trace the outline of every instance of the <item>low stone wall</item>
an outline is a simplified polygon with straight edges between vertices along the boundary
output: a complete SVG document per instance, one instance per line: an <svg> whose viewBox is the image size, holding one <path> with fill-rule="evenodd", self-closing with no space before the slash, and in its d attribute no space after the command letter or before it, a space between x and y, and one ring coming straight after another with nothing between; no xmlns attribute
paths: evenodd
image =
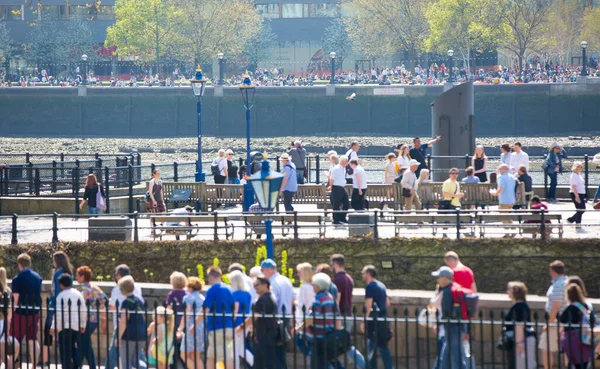
<svg viewBox="0 0 600 369"><path fill-rule="evenodd" d="M433 290L435 282L429 273L443 264L443 254L450 250L457 251L463 261L473 269L480 291L503 293L508 281L520 280L526 283L531 293L543 295L549 285L548 264L555 259L561 259L566 263L568 273L580 275L586 283L590 296L600 296L600 282L597 277L597 268L600 263L600 252L597 239L554 239L548 242L530 239L472 239L459 241L442 239L384 239L376 240L352 238L348 239L277 239L275 243L276 260L281 269L282 260L286 265L286 270L307 261L314 265L328 262L331 254L342 253L346 256L348 272L355 278L357 287L361 287L360 274L363 265L374 264L379 270L379 278L392 289ZM178 270L190 275L198 275L199 265L204 272L216 260L223 268L234 262L239 262L250 268L256 264L257 248L262 245L253 240L239 241L199 241L189 242L165 241L132 243L122 242L90 243L66 243L53 247L47 244L8 246L0 248L1 258L10 275L16 274L15 263L18 253L27 252L33 254L34 268L39 269L44 278L50 278L51 256L55 249L61 249L69 254L74 265L90 265L95 275L104 280L111 279L116 264L125 263L130 265L137 280L141 282L167 282L172 271ZM282 251L286 251L286 260L282 259Z"/></svg>

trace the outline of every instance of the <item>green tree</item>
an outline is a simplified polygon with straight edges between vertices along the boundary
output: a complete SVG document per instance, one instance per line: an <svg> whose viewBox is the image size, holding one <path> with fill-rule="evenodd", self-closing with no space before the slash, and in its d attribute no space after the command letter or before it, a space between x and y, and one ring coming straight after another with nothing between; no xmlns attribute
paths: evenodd
<svg viewBox="0 0 600 369"><path fill-rule="evenodd" d="M4 63L10 55L12 51L13 45L13 40L10 34L10 32L6 26L5 22L0 22L0 63Z"/></svg>
<svg viewBox="0 0 600 369"><path fill-rule="evenodd" d="M263 19L260 32L248 40L243 52L248 58L248 68L251 70L257 69L259 63L265 60L271 55L272 48L276 45L277 37L272 30L272 28L269 20Z"/></svg>
<svg viewBox="0 0 600 369"><path fill-rule="evenodd" d="M261 32L261 19L255 8L252 0L179 0L183 14L177 23L177 29L181 34L183 40L182 43L187 53L193 57L196 63L204 63L214 60L218 53L222 51L225 55L238 56L242 54L249 40Z"/></svg>
<svg viewBox="0 0 600 369"><path fill-rule="evenodd" d="M179 5L170 0L118 0L115 5L116 23L107 29L107 38L105 42L106 47L116 46L118 56L140 56L147 61L158 61L167 51L172 55L183 54L182 39L180 30L182 26L183 11Z"/></svg>
<svg viewBox="0 0 600 369"><path fill-rule="evenodd" d="M410 60L414 61L419 53L423 51L423 40L428 34L429 28L425 15L425 11L431 2L430 0L345 0L344 6L346 6L350 15L343 19L347 26L348 35L355 49L361 52L366 56L371 57L382 55L388 55L405 50L409 52Z"/></svg>
<svg viewBox="0 0 600 369"><path fill-rule="evenodd" d="M81 55L85 54L88 55L88 63L95 61L97 57L96 53L93 49L94 44L91 27L88 20L83 17L71 17L67 23L65 29L58 32L56 36L57 40L56 57L58 62L62 64L74 64L81 63Z"/></svg>
<svg viewBox="0 0 600 369"><path fill-rule="evenodd" d="M58 43L59 39L57 36L59 32L56 26L56 22L52 20L48 14L42 14L41 18L33 24L31 30L27 33L26 40L28 46L26 50L26 58L31 62L38 64L47 64L52 65L58 63L59 59Z"/></svg>
<svg viewBox="0 0 600 369"><path fill-rule="evenodd" d="M447 50L452 49L459 53L467 67L470 67L470 52L475 49L483 50L493 48L497 45L498 41L506 35L506 28L497 17L491 17L490 14L496 14L502 11L502 2L495 0L439 0L427 9L426 15L430 28L430 34L426 41L426 50L446 54Z"/></svg>
<svg viewBox="0 0 600 369"><path fill-rule="evenodd" d="M583 19L583 24L582 39L588 42L588 50L600 50L600 8L588 8L585 12Z"/></svg>
<svg viewBox="0 0 600 369"><path fill-rule="evenodd" d="M545 61L553 59L558 59L564 64L569 64L571 56L574 50L579 51L579 46L583 20L583 10L578 0L567 0L554 3L548 14L547 20L541 26L538 38L531 48Z"/></svg>
<svg viewBox="0 0 600 369"><path fill-rule="evenodd" d="M334 18L329 26L324 31L322 42L323 47L327 55L332 51L336 53L336 61L340 69L343 69L343 62L352 52L352 43L349 38L345 23L339 18Z"/></svg>
<svg viewBox="0 0 600 369"><path fill-rule="evenodd" d="M504 11L497 13L509 30L508 37L504 38L502 46L516 57L519 73L523 68L523 64L527 52L532 50L540 35L542 29L547 19L553 0L507 0L504 7Z"/></svg>

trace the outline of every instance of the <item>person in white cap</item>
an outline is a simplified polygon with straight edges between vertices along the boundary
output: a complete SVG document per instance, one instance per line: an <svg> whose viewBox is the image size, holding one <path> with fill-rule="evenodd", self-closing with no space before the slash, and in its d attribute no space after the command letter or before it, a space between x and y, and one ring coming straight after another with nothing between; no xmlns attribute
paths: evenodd
<svg viewBox="0 0 600 369"><path fill-rule="evenodd" d="M421 205L418 193L417 194L418 186L418 181L415 173L421 164L416 160L412 158L409 162L409 168L405 171L401 182L402 190L402 194L404 198L405 202L405 210L411 211L414 203L416 211L421 210Z"/></svg>
<svg viewBox="0 0 600 369"><path fill-rule="evenodd" d="M284 205L286 212L293 212L292 200L294 196L297 191L297 182L296 169L295 165L291 162L288 153L283 153L280 157L281 163L283 167L282 173L284 177L281 184L280 191L280 196L282 196Z"/></svg>

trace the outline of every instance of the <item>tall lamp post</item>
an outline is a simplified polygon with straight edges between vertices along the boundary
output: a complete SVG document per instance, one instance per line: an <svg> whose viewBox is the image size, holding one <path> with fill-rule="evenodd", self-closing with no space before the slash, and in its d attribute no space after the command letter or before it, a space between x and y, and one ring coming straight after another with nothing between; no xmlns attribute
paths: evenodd
<svg viewBox="0 0 600 369"><path fill-rule="evenodd" d="M263 159L260 172L253 174L247 182L250 183L254 190L260 206L264 209L272 211L276 204L279 196L279 192L283 179L283 175L278 172L270 171L270 164L263 155ZM267 258L274 259L272 227L272 220L269 215L265 217L265 229L267 237L266 245L267 253Z"/></svg>
<svg viewBox="0 0 600 369"><path fill-rule="evenodd" d="M218 57L219 69L219 80L218 84L220 85L224 85L223 74L224 55L223 53L222 53L218 53Z"/></svg>
<svg viewBox="0 0 600 369"><path fill-rule="evenodd" d="M250 126L251 110L253 106L256 88L252 83L248 71L245 72L242 83L239 87L244 104L246 116L246 130L247 136L246 149L247 153L246 168L247 173L251 173L250 169L250 165L252 161L250 145ZM247 182L244 186L244 199L243 210L247 212L254 201L254 193L253 186Z"/></svg>
<svg viewBox="0 0 600 369"><path fill-rule="evenodd" d="M582 69L580 75L581 76L586 77L584 76L588 76L587 67L587 62L586 51L588 44L586 41L582 41L580 45L581 45L582 51Z"/></svg>
<svg viewBox="0 0 600 369"><path fill-rule="evenodd" d="M335 82L335 63L336 53L332 51L330 54L331 64L331 77L330 84L334 84Z"/></svg>
<svg viewBox="0 0 600 369"><path fill-rule="evenodd" d="M84 75L82 83L83 85L87 85L87 60L88 56L85 54L84 53L81 57L82 62L83 60L84 68Z"/></svg>
<svg viewBox="0 0 600 369"><path fill-rule="evenodd" d="M454 51L451 49L447 51L447 54L449 58L449 75L448 82L452 83L456 81L454 80L453 61L453 57Z"/></svg>
<svg viewBox="0 0 600 369"><path fill-rule="evenodd" d="M197 97L197 125L198 131L197 152L198 156L197 163L197 170L195 174L195 182L205 182L205 173L203 173L202 164L202 132L201 111L202 109L201 100L204 93L207 80L204 77L200 65L198 65L196 71L194 79L190 80L194 95Z"/></svg>

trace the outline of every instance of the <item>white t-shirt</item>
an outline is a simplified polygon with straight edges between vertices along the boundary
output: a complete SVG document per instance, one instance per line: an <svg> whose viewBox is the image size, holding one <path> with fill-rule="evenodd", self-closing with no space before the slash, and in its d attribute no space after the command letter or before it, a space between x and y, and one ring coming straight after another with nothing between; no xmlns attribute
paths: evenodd
<svg viewBox="0 0 600 369"><path fill-rule="evenodd" d="M120 311L122 303L126 300L126 297L121 293L120 289L117 284L112 290L109 302L109 308L117 307L117 311ZM135 283L134 288L133 295L137 297L144 303L144 299L142 295L142 291L140 287ZM116 312L110 312L113 316L113 327L117 328L117 316Z"/></svg>
<svg viewBox="0 0 600 369"><path fill-rule="evenodd" d="M345 154L348 158L348 162L350 162L352 160L359 160L359 158L357 154L354 150L350 149ZM346 178L352 178L352 176L350 175L346 175Z"/></svg>
<svg viewBox="0 0 600 369"><path fill-rule="evenodd" d="M529 169L529 157L527 153L523 151L519 152L521 153L512 152L510 158L510 162L511 172L515 173L521 165L525 166L528 171Z"/></svg>
<svg viewBox="0 0 600 369"><path fill-rule="evenodd" d="M354 170L352 177L353 181L352 185L354 189L358 189L358 179L360 179L361 185L361 189L367 189L366 174L362 166L358 165Z"/></svg>
<svg viewBox="0 0 600 369"><path fill-rule="evenodd" d="M573 193L573 190L571 186L575 185L578 194L584 194L586 193L585 188L585 184L584 180L581 176L581 175L574 172L572 172L570 176L569 185L570 183L570 193Z"/></svg>
<svg viewBox="0 0 600 369"><path fill-rule="evenodd" d="M175 208L170 214L170 215L175 216L182 216L188 215L188 211L184 208ZM168 221L167 226L179 226L182 224L179 222L169 222Z"/></svg>
<svg viewBox="0 0 600 369"><path fill-rule="evenodd" d="M339 164L335 166L334 166L330 173L330 180L332 181L332 185L335 186L339 186L344 187L346 183L345 179L346 175L346 168L344 167L340 164Z"/></svg>

